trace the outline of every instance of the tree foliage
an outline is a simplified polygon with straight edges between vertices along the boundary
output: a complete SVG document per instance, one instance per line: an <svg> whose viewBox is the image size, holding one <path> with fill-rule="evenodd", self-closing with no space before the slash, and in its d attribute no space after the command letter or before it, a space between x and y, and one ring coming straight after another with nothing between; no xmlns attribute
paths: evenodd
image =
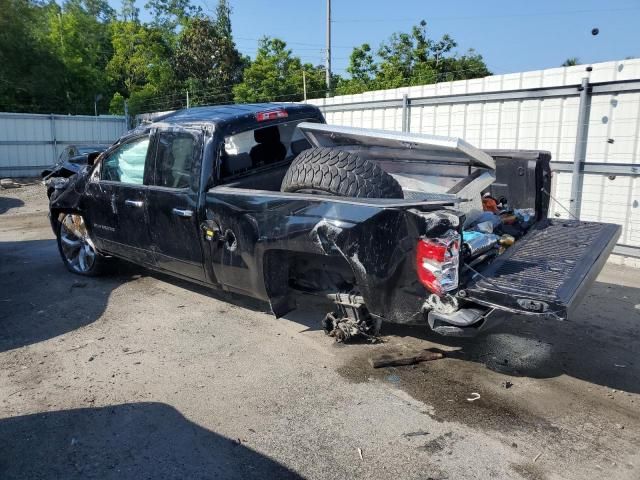
<svg viewBox="0 0 640 480"><path fill-rule="evenodd" d="M567 67L579 65L581 63L580 62L579 58L575 57L570 57L563 62L561 66L563 67Z"/></svg>
<svg viewBox="0 0 640 480"><path fill-rule="evenodd" d="M302 63L299 57L294 56L283 40L265 37L260 42L256 57L244 71L244 81L233 88L234 97L236 102L261 102L273 100L280 101L299 101L303 99L304 82L306 78L307 91L310 97L323 96L326 91L324 68Z"/></svg>
<svg viewBox="0 0 640 480"><path fill-rule="evenodd" d="M231 28L228 10L218 8L218 17L215 21L207 17L198 17L191 19L180 33L174 59L174 67L179 80L183 81L193 93L194 104L201 103L217 99L229 101L231 91L233 86L241 81L245 61L238 51L231 37Z"/></svg>
<svg viewBox="0 0 640 480"><path fill-rule="evenodd" d="M340 79L336 91L340 94L352 94L370 90L391 88L473 78L491 75L481 55L472 50L460 55L453 50L458 46L451 36L445 34L438 41L428 37L427 23L423 20L408 33L396 33L380 46L375 55L368 43L353 49L347 70L350 75L349 79Z"/></svg>
<svg viewBox="0 0 640 480"><path fill-rule="evenodd" d="M303 99L304 84L309 98L326 96L325 67L303 62L280 38L262 38L257 53L253 60L241 55L233 41L230 4L228 0L218 0L214 13L208 16L191 0L147 0L144 6L151 20L142 23L136 0L123 0L117 13L107 0L0 0L0 111L84 114L93 114L95 105L100 113L124 113L126 103L131 114L185 107L187 90L194 105L218 103L260 101L298 101ZM348 69L348 79L333 75L334 93L358 93L362 91L477 77L490 74L482 57L472 50L462 55L455 52L456 42L447 34L436 40L429 37L424 20L407 33L395 33L375 51L366 43L352 50Z"/></svg>

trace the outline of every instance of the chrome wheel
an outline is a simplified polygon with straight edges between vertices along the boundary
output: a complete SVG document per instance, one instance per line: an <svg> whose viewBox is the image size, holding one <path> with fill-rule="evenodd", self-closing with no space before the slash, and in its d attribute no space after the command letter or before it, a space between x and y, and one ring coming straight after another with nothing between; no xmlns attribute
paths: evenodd
<svg viewBox="0 0 640 480"><path fill-rule="evenodd" d="M60 244L62 253L66 261L72 270L79 273L89 273L94 266L96 261L96 253L93 244L89 238L83 218L79 215L75 214L66 214L61 222L60 231Z"/></svg>

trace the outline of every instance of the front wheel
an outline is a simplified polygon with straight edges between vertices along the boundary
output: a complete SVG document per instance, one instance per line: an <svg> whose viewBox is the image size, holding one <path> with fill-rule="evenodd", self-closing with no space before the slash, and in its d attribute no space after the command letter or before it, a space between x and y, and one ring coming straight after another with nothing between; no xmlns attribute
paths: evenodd
<svg viewBox="0 0 640 480"><path fill-rule="evenodd" d="M63 262L68 270L79 275L92 276L98 275L102 272L106 258L97 252L88 234L84 220L81 215L71 213L64 215L60 221L58 221L56 233L58 246Z"/></svg>

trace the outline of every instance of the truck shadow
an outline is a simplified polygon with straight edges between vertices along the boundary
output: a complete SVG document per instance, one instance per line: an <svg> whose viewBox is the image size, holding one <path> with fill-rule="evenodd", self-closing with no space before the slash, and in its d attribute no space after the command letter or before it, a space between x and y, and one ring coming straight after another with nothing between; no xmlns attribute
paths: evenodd
<svg viewBox="0 0 640 480"><path fill-rule="evenodd" d="M186 289L197 292L215 299L257 311L269 311L268 304L249 298L216 291L162 274L149 271L142 267L124 262L115 262L110 273L101 277L84 277L72 274L65 269L60 259L55 240L33 240L29 241L0 242L0 352L11 350L57 337L88 325L100 319L106 309L111 293L117 288L142 276L150 276Z"/></svg>
<svg viewBox="0 0 640 480"><path fill-rule="evenodd" d="M454 355L463 360L482 364L493 370L509 375L548 378L564 374L593 383L640 394L640 362L637 357L640 345L640 289L613 284L596 282L571 321L561 322L514 316L490 332L473 339L458 339L431 334L423 327L409 327L384 324L382 334L420 338L438 346L454 347L462 350ZM148 275L209 297L255 311L269 312L268 304L254 299L217 291L121 262L113 274L99 278L80 277L67 272L60 261L54 240L34 240L32 241L0 242L0 352L54 338L99 320L106 308L112 291L142 275ZM319 302L325 308L318 310L318 304L311 301L285 317L312 330L320 330L322 316L331 308L331 304Z"/></svg>
<svg viewBox="0 0 640 480"><path fill-rule="evenodd" d="M126 281L126 278L118 276L101 280L73 275L67 272L59 258L55 240L33 240L29 241L0 242L0 352L9 350L52 338L84 326L98 319L104 313L110 292Z"/></svg>
<svg viewBox="0 0 640 480"><path fill-rule="evenodd" d="M0 420L0 478L5 480L30 478L53 479L99 478L103 479L188 478L262 479L266 478L295 479L303 478L279 463L238 442L210 431L186 419L179 411L164 403L128 403L99 408L87 408L39 413Z"/></svg>
<svg viewBox="0 0 640 480"><path fill-rule="evenodd" d="M640 345L640 289L607 283L596 282L570 321L539 320L524 316L514 316L482 335L468 339L440 336L418 328L384 324L383 333L404 336L418 337L438 345L459 348L452 356L462 360L480 363L493 370L507 375L537 378L549 378L565 374L588 382L634 393L640 393L640 363L638 356Z"/></svg>

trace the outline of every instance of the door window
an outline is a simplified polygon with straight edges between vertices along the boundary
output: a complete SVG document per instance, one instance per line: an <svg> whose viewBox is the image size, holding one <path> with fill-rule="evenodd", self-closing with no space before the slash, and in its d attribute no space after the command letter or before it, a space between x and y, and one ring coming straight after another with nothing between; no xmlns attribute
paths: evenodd
<svg viewBox="0 0 640 480"><path fill-rule="evenodd" d="M149 137L143 137L122 145L112 152L102 161L101 179L105 180L137 185L142 185L144 181L145 162L149 145Z"/></svg>
<svg viewBox="0 0 640 480"><path fill-rule="evenodd" d="M157 148L155 162L155 168L154 185L178 189L190 187L193 158L196 153L197 139L194 135L184 132L160 132L158 135Z"/></svg>

